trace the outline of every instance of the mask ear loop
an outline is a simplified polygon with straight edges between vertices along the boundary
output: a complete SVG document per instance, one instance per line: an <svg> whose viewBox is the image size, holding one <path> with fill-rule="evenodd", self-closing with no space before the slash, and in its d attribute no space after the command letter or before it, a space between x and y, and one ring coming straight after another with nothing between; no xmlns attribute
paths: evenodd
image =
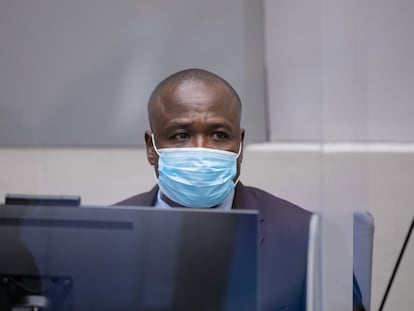
<svg viewBox="0 0 414 311"><path fill-rule="evenodd" d="M243 144L241 141L240 144L239 150L236 157L236 162L239 157L241 153ZM234 185L235 187L238 183L240 179L240 174L237 179L234 183Z"/></svg>
<svg viewBox="0 0 414 311"><path fill-rule="evenodd" d="M158 155L159 157L160 155L157 148L155 144L155 140L153 132L151 135L151 139L152 141L153 147L155 151ZM156 172L154 169L154 176L158 182L158 177Z"/></svg>
<svg viewBox="0 0 414 311"><path fill-rule="evenodd" d="M153 147L155 151L158 155L159 157L160 155L158 151L158 148L156 147L154 134L152 132L151 136Z"/></svg>
<svg viewBox="0 0 414 311"><path fill-rule="evenodd" d="M240 142L239 150L237 154L236 159L238 159L241 153L243 144L244 143Z"/></svg>

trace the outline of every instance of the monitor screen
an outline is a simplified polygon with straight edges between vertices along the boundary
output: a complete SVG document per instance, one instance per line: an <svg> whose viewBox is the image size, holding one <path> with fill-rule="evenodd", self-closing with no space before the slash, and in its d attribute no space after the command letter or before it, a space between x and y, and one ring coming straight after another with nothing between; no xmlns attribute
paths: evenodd
<svg viewBox="0 0 414 311"><path fill-rule="evenodd" d="M96 310L256 310L258 303L257 257L258 227L257 211L229 211L190 209L158 209L146 207L84 207L78 208L58 207L3 205L0 210L0 310L11 310L17 306L34 305L43 310L75 311Z"/></svg>
<svg viewBox="0 0 414 311"><path fill-rule="evenodd" d="M76 207L81 205L81 200L80 196L70 196L64 195L66 196L54 195L42 195L20 194L6 194L5 199L5 205L29 205L52 206L74 206Z"/></svg>

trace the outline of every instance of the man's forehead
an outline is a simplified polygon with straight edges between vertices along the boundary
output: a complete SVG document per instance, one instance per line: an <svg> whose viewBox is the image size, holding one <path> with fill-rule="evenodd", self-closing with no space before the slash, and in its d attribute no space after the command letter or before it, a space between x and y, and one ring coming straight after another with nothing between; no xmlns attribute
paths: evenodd
<svg viewBox="0 0 414 311"><path fill-rule="evenodd" d="M159 93L161 100L164 98L173 97L184 96L188 97L207 96L207 95L212 96L219 94L222 95L226 95L230 97L234 97L232 93L228 87L224 83L216 81L189 80L188 80L177 82L171 82L167 84L161 89Z"/></svg>
<svg viewBox="0 0 414 311"><path fill-rule="evenodd" d="M159 113L162 111L180 112L202 110L207 106L212 107L213 105L215 109L233 110L234 109L238 110L239 104L237 99L227 87L227 86L221 83L200 81L186 81L179 83L172 83L164 86L150 104L155 113Z"/></svg>
<svg viewBox="0 0 414 311"><path fill-rule="evenodd" d="M158 91L156 96L152 96L149 106L149 120L152 131L159 127L165 128L166 124L177 119L193 119L205 123L207 119L213 118L220 122L228 124L232 124L232 127L239 127L241 119L241 107L237 96L222 82L210 81L197 81L190 80L188 81L175 81L165 84Z"/></svg>

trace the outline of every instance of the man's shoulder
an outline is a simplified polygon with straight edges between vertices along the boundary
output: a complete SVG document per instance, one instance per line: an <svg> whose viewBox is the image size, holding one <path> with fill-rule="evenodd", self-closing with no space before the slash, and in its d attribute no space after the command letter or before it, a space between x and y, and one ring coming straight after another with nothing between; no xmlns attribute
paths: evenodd
<svg viewBox="0 0 414 311"><path fill-rule="evenodd" d="M239 189L239 204L246 205L250 205L252 208L257 209L264 214L278 214L278 217L289 216L298 217L306 219L310 217L312 213L304 208L299 206L298 205L287 200L274 195L262 189L250 186L241 185Z"/></svg>
<svg viewBox="0 0 414 311"><path fill-rule="evenodd" d="M154 206L158 189L157 185L149 191L137 194L114 204L116 206Z"/></svg>

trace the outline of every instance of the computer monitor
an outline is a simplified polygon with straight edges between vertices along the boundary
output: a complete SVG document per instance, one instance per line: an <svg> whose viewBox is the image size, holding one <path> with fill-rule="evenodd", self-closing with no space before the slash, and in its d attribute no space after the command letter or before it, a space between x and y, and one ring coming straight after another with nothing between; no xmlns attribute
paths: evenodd
<svg viewBox="0 0 414 311"><path fill-rule="evenodd" d="M28 205L51 206L72 206L77 207L81 205L81 197L72 195L71 196L65 195L44 195L22 194L6 194L5 199L5 205Z"/></svg>
<svg viewBox="0 0 414 311"><path fill-rule="evenodd" d="M80 311L87 310L229 310L256 310L258 305L258 251L258 214L253 211L230 211L190 209L158 209L146 207L83 207L79 208L59 207L1 205L0 213L0 310L9 310L24 305L38 305L38 310Z"/></svg>

